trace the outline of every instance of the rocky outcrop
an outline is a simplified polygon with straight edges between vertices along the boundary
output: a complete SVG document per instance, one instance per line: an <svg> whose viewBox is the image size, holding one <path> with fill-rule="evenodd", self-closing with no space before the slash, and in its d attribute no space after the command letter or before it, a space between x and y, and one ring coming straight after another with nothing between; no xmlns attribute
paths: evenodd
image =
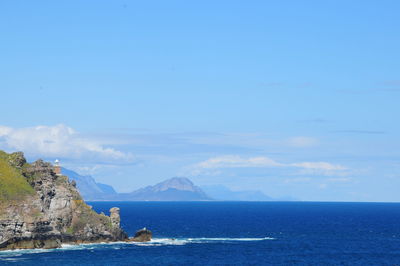
<svg viewBox="0 0 400 266"><path fill-rule="evenodd" d="M138 230L133 238L130 238L126 241L133 242L146 242L151 241L152 237L152 232L149 230L145 228Z"/></svg>
<svg viewBox="0 0 400 266"><path fill-rule="evenodd" d="M113 228L119 228L120 226L120 209L116 207L114 207L110 209L110 216L111 224Z"/></svg>
<svg viewBox="0 0 400 266"><path fill-rule="evenodd" d="M10 154L8 157L9 164L14 167L19 168L19 169L23 167L22 166L26 164L27 162L25 158L23 153L21 152L17 152Z"/></svg>
<svg viewBox="0 0 400 266"><path fill-rule="evenodd" d="M110 217L96 212L84 202L74 184L69 181L68 177L55 175L52 164L39 160L29 165L22 153L7 154L3 152L0 155L0 186L4 183L6 187L13 187L14 178L23 186L25 181L32 191L21 193L17 197L11 198L3 191L4 196L0 201L0 249L29 248L55 248L60 247L62 243L74 243L120 241L127 239L127 235L120 227L119 208L110 209ZM8 178L9 173L13 174L13 178Z"/></svg>

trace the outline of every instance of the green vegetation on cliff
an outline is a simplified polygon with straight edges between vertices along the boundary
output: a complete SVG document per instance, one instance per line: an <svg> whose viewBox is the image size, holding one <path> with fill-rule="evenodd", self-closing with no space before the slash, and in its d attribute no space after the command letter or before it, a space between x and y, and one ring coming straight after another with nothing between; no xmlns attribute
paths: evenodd
<svg viewBox="0 0 400 266"><path fill-rule="evenodd" d="M88 205L84 202L77 189L75 182L71 182L67 176L56 175L53 165L40 159L28 164L22 152L8 154L0 151L0 249L33 248L55 248L60 247L62 243L85 243L127 240L127 235L120 227L119 208L112 208L110 217L97 213Z"/></svg>
<svg viewBox="0 0 400 266"><path fill-rule="evenodd" d="M71 227L67 228L66 233L73 234L79 233L84 231L86 224L99 224L103 225L105 230L112 230L112 224L110 218L104 215L103 213L101 214L96 213L93 209L82 200L73 200L73 204L75 212L79 214L73 217L73 219Z"/></svg>
<svg viewBox="0 0 400 266"><path fill-rule="evenodd" d="M34 189L30 186L26 179L22 175L20 170L10 165L16 154L8 154L0 150L0 203L9 200L14 200L12 201L23 199L27 196L35 193Z"/></svg>

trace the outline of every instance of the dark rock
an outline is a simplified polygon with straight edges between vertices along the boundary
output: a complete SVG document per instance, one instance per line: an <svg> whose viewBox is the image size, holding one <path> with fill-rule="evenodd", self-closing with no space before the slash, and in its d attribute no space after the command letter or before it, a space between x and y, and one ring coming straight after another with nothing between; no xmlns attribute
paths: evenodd
<svg viewBox="0 0 400 266"><path fill-rule="evenodd" d="M135 233L134 237L129 239L128 241L137 242L146 242L151 241L152 237L152 232L149 230L145 228L139 230Z"/></svg>
<svg viewBox="0 0 400 266"><path fill-rule="evenodd" d="M5 249L33 249L37 248L46 249L60 248L61 246L61 241L58 237L54 236L48 236L44 238L38 237L33 238L25 237L19 237L8 239L8 240L1 243L0 244L0 250Z"/></svg>

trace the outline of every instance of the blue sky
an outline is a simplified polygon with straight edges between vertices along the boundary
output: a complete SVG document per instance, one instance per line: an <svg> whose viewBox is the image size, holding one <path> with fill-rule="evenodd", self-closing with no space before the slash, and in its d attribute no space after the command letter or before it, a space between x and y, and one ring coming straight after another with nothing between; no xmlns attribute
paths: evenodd
<svg viewBox="0 0 400 266"><path fill-rule="evenodd" d="M400 183L400 126L398 122L400 93L400 41L398 12L400 5L398 1L110 1L1 1L0 6L0 88L2 101L0 107L0 148L8 151L23 150L31 161L39 157L51 160L60 158L65 166L85 174L91 174L99 181L113 185L118 191L128 191L175 176L188 176L198 185L222 184L233 189L258 189L273 197L290 196L305 200L364 201L400 201L398 190Z"/></svg>

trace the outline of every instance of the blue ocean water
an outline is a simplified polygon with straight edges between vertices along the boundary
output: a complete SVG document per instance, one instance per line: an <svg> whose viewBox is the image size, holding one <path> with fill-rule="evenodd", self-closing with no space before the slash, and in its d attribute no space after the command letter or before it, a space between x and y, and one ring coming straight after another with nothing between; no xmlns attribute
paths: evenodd
<svg viewBox="0 0 400 266"><path fill-rule="evenodd" d="M154 242L133 244L129 243L95 244L68 246L55 250L4 251L0 252L0 264L5 265L163 265L400 265L400 204L394 203L328 203L306 202L89 202L95 210L107 213L110 208L116 206L120 207L123 228L132 236L137 229L146 227L153 231Z"/></svg>

